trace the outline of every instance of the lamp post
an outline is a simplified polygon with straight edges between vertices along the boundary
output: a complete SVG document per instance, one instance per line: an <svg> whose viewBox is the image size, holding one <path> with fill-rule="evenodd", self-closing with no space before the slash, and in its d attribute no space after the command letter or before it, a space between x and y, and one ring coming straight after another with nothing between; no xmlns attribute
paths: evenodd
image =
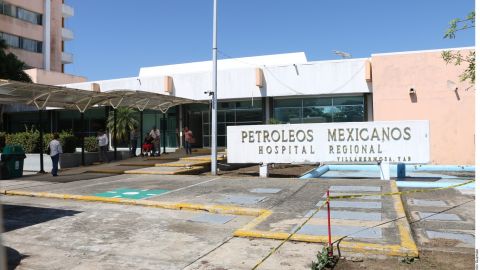
<svg viewBox="0 0 480 270"><path fill-rule="evenodd" d="M213 34L212 57L213 68L212 71L212 89L211 124L211 174L215 176L217 173L217 0L213 0Z"/></svg>

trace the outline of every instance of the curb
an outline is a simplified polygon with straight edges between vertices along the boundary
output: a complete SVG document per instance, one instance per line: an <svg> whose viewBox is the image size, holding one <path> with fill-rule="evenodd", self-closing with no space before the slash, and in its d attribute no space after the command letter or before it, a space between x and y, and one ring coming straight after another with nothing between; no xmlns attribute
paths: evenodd
<svg viewBox="0 0 480 270"><path fill-rule="evenodd" d="M97 173L114 174L124 174L125 172L125 170L110 170L106 169L104 170L101 169L97 170L88 170L84 172L89 173Z"/></svg>
<svg viewBox="0 0 480 270"><path fill-rule="evenodd" d="M186 203L164 202L141 200L102 197L85 195L62 194L43 192L34 192L15 190L0 190L0 194L14 196L21 196L45 198L64 199L81 201L98 202L141 206L175 210L181 210L204 211L214 213L247 216L259 216L268 210L253 208L247 208L225 205L214 205L196 204Z"/></svg>

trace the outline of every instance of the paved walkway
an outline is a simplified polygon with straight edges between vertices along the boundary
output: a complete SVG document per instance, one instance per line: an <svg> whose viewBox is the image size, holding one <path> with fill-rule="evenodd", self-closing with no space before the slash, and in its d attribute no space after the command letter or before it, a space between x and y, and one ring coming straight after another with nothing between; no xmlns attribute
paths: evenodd
<svg viewBox="0 0 480 270"><path fill-rule="evenodd" d="M357 180L335 180L329 181L317 179L304 180L292 179L229 178L196 176L129 175L113 175L103 178L51 184L29 182L21 186L22 180L9 181L6 189L27 192L43 192L89 196L95 196L104 198L145 200L154 202L161 208L207 209L216 208L215 213L220 214L234 213L242 216L244 212L257 218L235 231L234 236L279 239L284 239L316 209L325 201L325 192L329 187L333 195L357 193L378 193L396 191L395 182L375 180L363 180L360 186ZM351 235L342 242L341 246L348 250L400 256L407 255L416 255L416 248L407 222L403 219L374 228L368 228L387 221L398 218L404 215L402 204L398 196L389 196L383 197L374 196L365 198L332 200L332 232L334 240L342 236ZM323 207L295 236L293 240L317 243L327 241L326 212Z"/></svg>
<svg viewBox="0 0 480 270"><path fill-rule="evenodd" d="M462 252L471 252L475 247L475 198L474 194L464 194L463 190L450 189L446 190L437 191L433 194L429 193L422 193L408 194L403 197L406 204L407 212L412 223L412 228L421 250L432 250ZM441 211L446 211L440 214L432 215Z"/></svg>

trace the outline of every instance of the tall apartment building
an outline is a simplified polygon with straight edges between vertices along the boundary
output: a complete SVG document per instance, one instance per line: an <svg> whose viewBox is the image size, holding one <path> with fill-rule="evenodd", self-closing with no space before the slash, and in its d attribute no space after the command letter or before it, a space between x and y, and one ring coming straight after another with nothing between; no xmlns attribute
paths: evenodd
<svg viewBox="0 0 480 270"><path fill-rule="evenodd" d="M65 50L65 43L74 39L74 33L65 27L65 21L74 15L74 9L62 0L0 0L0 37L4 39L9 47L9 50L14 54L31 69L25 71L32 78L33 82L47 84L58 84L70 82L78 82L85 81L85 78L64 74L64 68L66 64L73 63L73 55Z"/></svg>

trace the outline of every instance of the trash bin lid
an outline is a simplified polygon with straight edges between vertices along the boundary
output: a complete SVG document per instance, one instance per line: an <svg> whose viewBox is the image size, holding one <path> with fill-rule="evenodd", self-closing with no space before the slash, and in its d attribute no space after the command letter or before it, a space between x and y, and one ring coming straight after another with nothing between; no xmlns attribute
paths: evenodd
<svg viewBox="0 0 480 270"><path fill-rule="evenodd" d="M3 150L3 154L25 154L23 147L20 145L6 145Z"/></svg>

